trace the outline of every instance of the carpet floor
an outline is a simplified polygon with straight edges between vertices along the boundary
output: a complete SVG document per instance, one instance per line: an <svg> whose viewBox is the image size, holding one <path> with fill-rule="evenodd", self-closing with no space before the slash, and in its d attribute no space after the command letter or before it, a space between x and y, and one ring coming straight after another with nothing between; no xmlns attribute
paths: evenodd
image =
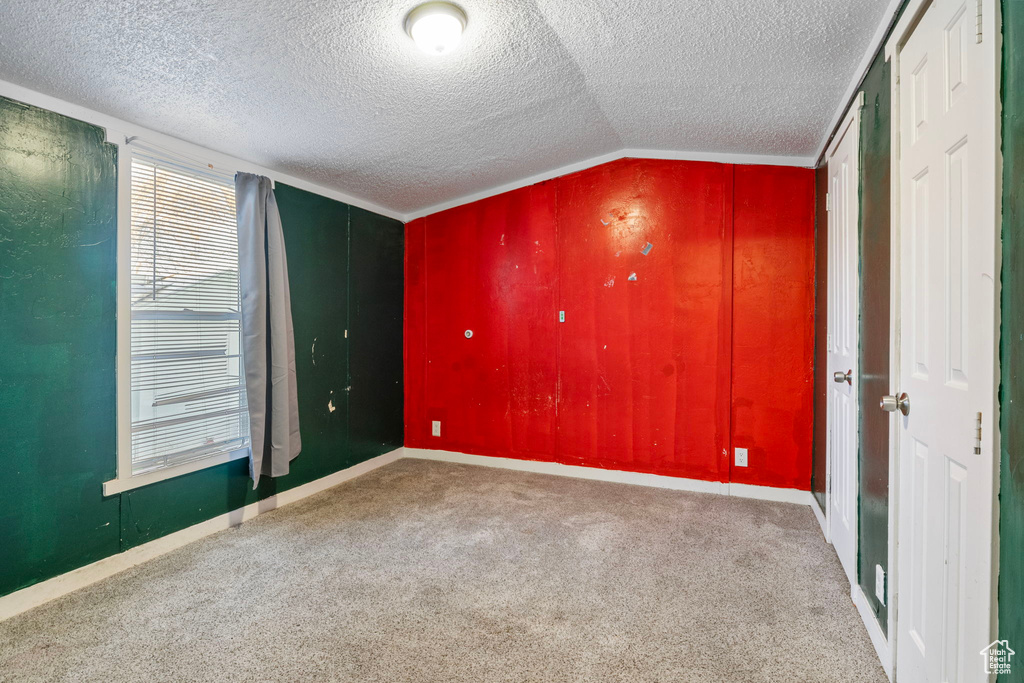
<svg viewBox="0 0 1024 683"><path fill-rule="evenodd" d="M406 458L349 482L190 545L0 624L0 681L356 681L363 682L680 681L886 681L850 596L849 584L832 549L825 542L811 510L802 506L565 478Z"/></svg>

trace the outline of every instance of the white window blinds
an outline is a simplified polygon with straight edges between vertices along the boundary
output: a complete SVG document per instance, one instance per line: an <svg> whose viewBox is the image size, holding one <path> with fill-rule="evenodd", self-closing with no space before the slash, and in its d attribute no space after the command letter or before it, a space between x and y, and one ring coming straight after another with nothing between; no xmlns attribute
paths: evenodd
<svg viewBox="0 0 1024 683"><path fill-rule="evenodd" d="M234 186L232 177L132 145L131 186L131 459L133 476L247 448L249 434L240 339L240 304Z"/></svg>

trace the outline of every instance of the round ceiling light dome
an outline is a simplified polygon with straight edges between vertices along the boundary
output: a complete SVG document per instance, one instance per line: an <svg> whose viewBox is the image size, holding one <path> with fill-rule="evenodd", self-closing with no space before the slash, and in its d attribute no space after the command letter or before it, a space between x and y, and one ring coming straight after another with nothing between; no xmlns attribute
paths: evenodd
<svg viewBox="0 0 1024 683"><path fill-rule="evenodd" d="M438 55L449 53L458 46L467 23L467 15L461 8L448 2L427 2L416 7L408 15L405 25L406 31L421 50L429 54Z"/></svg>

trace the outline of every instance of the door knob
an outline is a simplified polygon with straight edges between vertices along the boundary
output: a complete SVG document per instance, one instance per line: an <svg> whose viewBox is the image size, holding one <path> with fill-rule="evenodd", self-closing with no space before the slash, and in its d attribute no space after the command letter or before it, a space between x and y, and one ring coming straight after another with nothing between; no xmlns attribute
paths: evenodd
<svg viewBox="0 0 1024 683"><path fill-rule="evenodd" d="M844 373L840 371L834 372L833 379L835 383L839 383L846 382L852 386L852 369Z"/></svg>
<svg viewBox="0 0 1024 683"><path fill-rule="evenodd" d="M908 395L904 392L897 397L892 395L883 396L880 402L881 409L887 412L894 412L898 409L904 416L909 415L910 411L910 400Z"/></svg>

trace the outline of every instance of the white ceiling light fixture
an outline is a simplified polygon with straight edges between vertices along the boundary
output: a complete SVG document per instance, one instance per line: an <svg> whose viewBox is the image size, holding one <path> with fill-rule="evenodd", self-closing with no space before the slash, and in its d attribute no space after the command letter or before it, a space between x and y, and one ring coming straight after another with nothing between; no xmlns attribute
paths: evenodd
<svg viewBox="0 0 1024 683"><path fill-rule="evenodd" d="M460 7L448 2L428 2L415 7L409 14L405 23L406 31L421 50L429 54L438 55L449 53L458 46L467 23L467 15Z"/></svg>

